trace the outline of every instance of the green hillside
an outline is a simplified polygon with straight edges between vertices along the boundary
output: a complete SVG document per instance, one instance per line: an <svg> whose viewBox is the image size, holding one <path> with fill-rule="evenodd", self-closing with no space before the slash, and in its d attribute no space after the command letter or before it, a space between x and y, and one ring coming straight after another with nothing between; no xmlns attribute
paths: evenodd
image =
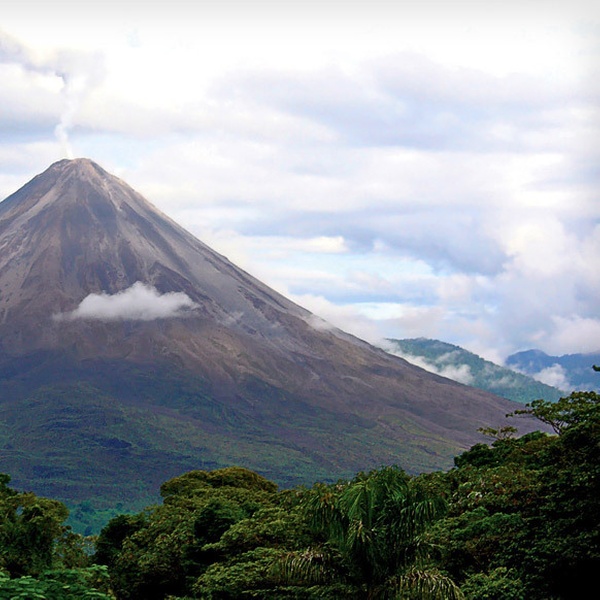
<svg viewBox="0 0 600 600"><path fill-rule="evenodd" d="M235 405L202 379L180 370L97 361L79 373L68 362L39 358L27 368L0 370L0 472L10 472L15 487L65 502L71 510L71 523L79 533L98 531L98 525L114 514L114 506L127 513L157 500L161 482L193 469L216 469L242 463L285 488L351 476L358 464L372 469L383 463L399 463L410 472L432 471L452 463L447 440L429 437L426 450L383 436L374 417L335 412L323 405L316 411L300 399L250 377L239 390L246 400ZM407 420L395 424L390 417L385 427L402 427L408 437L420 440L424 432Z"/></svg>
<svg viewBox="0 0 600 600"><path fill-rule="evenodd" d="M393 344L394 350L410 361L410 357L416 357L420 365L440 374L520 403L527 403L540 398L550 401L556 401L568 393L537 381L530 377L488 361L458 346L437 340L422 338L414 339L388 339Z"/></svg>

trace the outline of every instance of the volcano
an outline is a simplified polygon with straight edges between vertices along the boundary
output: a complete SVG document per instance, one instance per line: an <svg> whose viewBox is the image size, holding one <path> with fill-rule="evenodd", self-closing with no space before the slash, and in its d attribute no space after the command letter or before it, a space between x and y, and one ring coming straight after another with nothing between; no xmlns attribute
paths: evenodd
<svg viewBox="0 0 600 600"><path fill-rule="evenodd" d="M480 441L478 427L505 425L504 416L519 405L425 371L333 327L232 264L151 205L141 195L88 159L58 161L0 204L0 470L11 474L14 485L71 502L98 497L113 501L152 496L164 480L192 469L207 469L237 464L250 468L285 486L332 480L386 464L397 464L411 473L450 467L454 455Z"/></svg>

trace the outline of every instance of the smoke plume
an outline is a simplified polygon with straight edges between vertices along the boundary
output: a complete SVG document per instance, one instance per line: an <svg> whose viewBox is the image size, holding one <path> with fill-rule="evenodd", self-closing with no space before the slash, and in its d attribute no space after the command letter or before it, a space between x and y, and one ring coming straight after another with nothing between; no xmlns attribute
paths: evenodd
<svg viewBox="0 0 600 600"><path fill-rule="evenodd" d="M70 141L70 133L74 124L74 120L82 102L87 96L102 80L104 76L104 61L100 54L69 50L65 49L41 54L37 54L10 35L0 31L0 63L19 65L25 72L45 74L59 78L62 82L61 92L63 99L63 108L59 117L59 121L54 130L56 138L60 145L63 158L73 158L73 153Z"/></svg>

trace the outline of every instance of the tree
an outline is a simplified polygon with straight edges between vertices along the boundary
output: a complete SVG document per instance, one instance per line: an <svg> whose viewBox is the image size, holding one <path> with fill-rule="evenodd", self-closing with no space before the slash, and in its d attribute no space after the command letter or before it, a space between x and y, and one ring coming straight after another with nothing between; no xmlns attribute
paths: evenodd
<svg viewBox="0 0 600 600"><path fill-rule="evenodd" d="M282 599L287 597L300 598L308 597L302 589L279 585L279 581L274 572L273 565L282 561L290 552L302 550L314 541L314 536L309 529L303 514L299 507L298 500L302 491L290 491L277 494L275 506L262 508L250 517L238 521L225 531L217 542L206 544L198 549L197 559L201 561L203 557L207 567L197 580L192 589L197 598L217 599L270 598Z"/></svg>
<svg viewBox="0 0 600 600"><path fill-rule="evenodd" d="M323 541L301 552L292 553L280 564L279 573L283 581L326 586L346 586L345 596L361 598L438 598L447 600L463 597L452 581L437 572L423 569L426 550L422 536L431 523L443 514L445 506L441 498L424 496L417 488L410 487L408 476L398 468L387 467L367 474L361 474L350 482L333 485L316 485L308 496L304 506L307 517L315 533Z"/></svg>
<svg viewBox="0 0 600 600"><path fill-rule="evenodd" d="M203 551L205 546L218 542L222 535L236 523L251 516L263 507L271 505L277 488L276 484L240 466L211 471L193 471L165 482L161 487L163 504L148 509L140 515L120 516L110 521L100 534L95 559L100 563L107 564L110 570L112 587L120 600L161 600L169 595L180 596L191 593L191 586L216 558L214 551Z"/></svg>
<svg viewBox="0 0 600 600"><path fill-rule="evenodd" d="M595 585L596 572L600 566L600 397L595 392L575 392L555 403L536 401L519 413L531 414L554 429L556 436L535 432L516 439L496 439L490 448L480 443L455 459L456 468L440 477L445 483L449 502L448 516L436 524L432 540L440 549L439 566L450 574L469 598L476 600L509 600L524 598L528 600L574 600L587 596L585 590Z"/></svg>
<svg viewBox="0 0 600 600"><path fill-rule="evenodd" d="M540 491L543 501L539 504L537 513L530 522L533 533L527 541L531 566L526 575L532 584L543 593L565 599L586 597L588 588L596 584L596 574L600 568L600 395L593 392L574 392L556 408L558 416L545 406L543 416L560 423L558 437L548 450L546 463L540 474L542 483Z"/></svg>
<svg viewBox="0 0 600 600"><path fill-rule="evenodd" d="M78 567L87 565L85 541L81 536L72 533L69 527L63 524L68 516L68 510L65 505L58 501L37 496L32 493L17 492L9 487L10 476L0 473L0 568L9 573L11 577L36 576L48 569Z"/></svg>
<svg viewBox="0 0 600 600"><path fill-rule="evenodd" d="M88 540L72 532L64 523L68 516L68 511L65 505L55 500L39 497L32 493L22 493L9 488L10 476L0 473L0 600L19 598L45 598L49 600L62 600L86 598L101 600L109 600L107 583L109 575L104 568L89 567Z"/></svg>
<svg viewBox="0 0 600 600"><path fill-rule="evenodd" d="M539 399L527 404L527 408L515 411L508 416L525 414L532 415L542 422L550 426L559 436L566 429L585 422L600 421L600 395L592 391L576 391L556 402L549 402L543 399Z"/></svg>

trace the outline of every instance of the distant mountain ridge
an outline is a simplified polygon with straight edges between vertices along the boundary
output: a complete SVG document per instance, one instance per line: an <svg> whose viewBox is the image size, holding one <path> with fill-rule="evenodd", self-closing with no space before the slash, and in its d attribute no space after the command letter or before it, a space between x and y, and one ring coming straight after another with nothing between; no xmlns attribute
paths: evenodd
<svg viewBox="0 0 600 600"><path fill-rule="evenodd" d="M533 377L538 376L545 371L553 369L559 369L559 373L570 385L573 389L600 392L600 375L592 369L593 365L600 365L600 352L592 353L579 353L556 356L549 355L540 350L532 349L510 355L506 361L507 366L520 372L525 373Z"/></svg>
<svg viewBox="0 0 600 600"><path fill-rule="evenodd" d="M508 368L500 366L458 346L437 340L422 338L413 339L388 339L395 351L408 360L418 359L417 364L434 372L450 377L455 377L461 382L493 393L519 403L527 403L539 398L554 402L569 393L540 382L529 376Z"/></svg>

